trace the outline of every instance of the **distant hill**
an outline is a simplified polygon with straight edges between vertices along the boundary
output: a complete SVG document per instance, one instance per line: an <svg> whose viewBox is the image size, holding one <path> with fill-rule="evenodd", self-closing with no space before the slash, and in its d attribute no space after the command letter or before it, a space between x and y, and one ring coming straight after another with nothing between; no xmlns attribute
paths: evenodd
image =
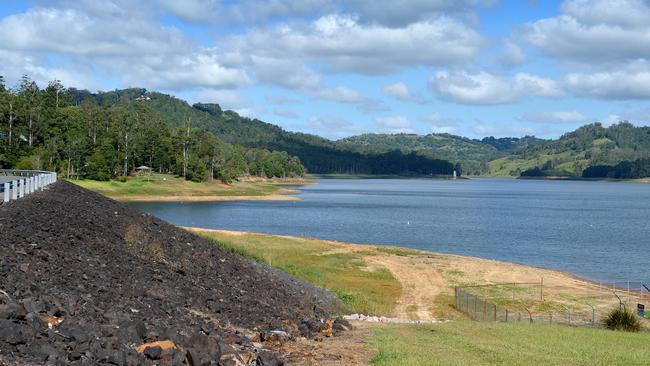
<svg viewBox="0 0 650 366"><path fill-rule="evenodd" d="M219 105L199 103L193 105L172 96L155 92L147 92L143 89L126 89L94 94L84 91L76 91L76 102L80 103L85 99L92 98L98 105L110 105L128 103L139 100L150 104L156 113L170 125L176 127L184 126L187 122L192 126L215 133L218 137L227 142L248 147L258 147L278 151L284 151L291 155L298 157L309 173L389 174L402 175L451 175L454 169L461 171L460 167L447 160L416 153L406 152L396 149L392 151L372 152L355 151L341 146L336 142L314 135L286 131L278 126L255 119L246 118L233 111L223 111Z"/></svg>
<svg viewBox="0 0 650 366"><path fill-rule="evenodd" d="M614 166L625 161L632 161L650 157L650 127L637 127L627 122L622 122L606 128L599 123L586 125L562 136L556 140L550 140L515 150L511 155L494 160L490 162L490 174L497 176L517 176L522 174L526 175L543 176L580 177L586 168L594 166Z"/></svg>
<svg viewBox="0 0 650 366"><path fill-rule="evenodd" d="M258 147L285 152L298 157L310 173L392 174L413 175L450 174L455 169L467 174L495 176L518 176L522 175L580 177L587 168L596 166L613 168L620 163L650 158L650 127L636 127L630 123L623 122L607 128L598 123L587 125L553 140L540 139L533 136L496 138L488 137L478 140L447 134L430 134L425 136L410 134L365 134L334 141L314 135L285 131L280 127L260 120L243 117L232 111L224 111L219 105L198 103L193 105L169 95L138 89L127 89L95 94L84 91L76 91L77 104L87 98L93 98L99 105L110 105L131 102L139 98L151 104L156 113L170 125L178 127L190 122L191 126L214 132L224 141L249 147ZM588 176L604 170L600 168L587 171Z"/></svg>
<svg viewBox="0 0 650 366"><path fill-rule="evenodd" d="M434 158L444 159L460 163L465 173L477 175L488 173L489 169L489 161L500 158L520 148L541 143L543 140L528 136L521 138L500 138L488 137L481 140L472 139L448 134L431 134L423 136L412 134L366 134L338 140L338 145L347 149L364 153L379 153L394 150L399 150L407 153L416 152L422 155Z"/></svg>

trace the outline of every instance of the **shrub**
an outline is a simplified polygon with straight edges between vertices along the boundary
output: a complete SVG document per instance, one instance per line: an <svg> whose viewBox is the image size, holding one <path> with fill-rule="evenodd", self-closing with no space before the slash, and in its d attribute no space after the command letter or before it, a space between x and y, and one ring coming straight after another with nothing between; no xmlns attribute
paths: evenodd
<svg viewBox="0 0 650 366"><path fill-rule="evenodd" d="M608 329L615 330L619 330L632 332L636 332L640 331L641 327L641 323L637 315L630 311L626 307L623 307L612 310L604 319L604 324Z"/></svg>
<svg viewBox="0 0 650 366"><path fill-rule="evenodd" d="M121 176L117 177L117 179L118 181L123 183L126 182L127 182L128 178L127 176Z"/></svg>

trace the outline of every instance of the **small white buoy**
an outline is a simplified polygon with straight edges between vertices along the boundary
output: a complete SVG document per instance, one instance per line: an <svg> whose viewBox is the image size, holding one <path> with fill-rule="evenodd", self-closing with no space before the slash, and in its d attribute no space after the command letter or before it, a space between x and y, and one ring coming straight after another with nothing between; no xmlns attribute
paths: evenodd
<svg viewBox="0 0 650 366"><path fill-rule="evenodd" d="M407 221L407 225L410 225L410 221Z"/></svg>

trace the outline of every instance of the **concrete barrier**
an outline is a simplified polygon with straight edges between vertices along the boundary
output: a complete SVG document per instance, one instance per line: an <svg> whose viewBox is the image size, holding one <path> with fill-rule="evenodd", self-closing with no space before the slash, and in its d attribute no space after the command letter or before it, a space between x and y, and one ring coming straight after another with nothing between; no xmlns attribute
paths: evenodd
<svg viewBox="0 0 650 366"><path fill-rule="evenodd" d="M2 199L1 203L5 204L13 200L18 199L35 192L42 190L49 185L57 181L57 176L55 172L32 170L14 170L0 169L0 196Z"/></svg>

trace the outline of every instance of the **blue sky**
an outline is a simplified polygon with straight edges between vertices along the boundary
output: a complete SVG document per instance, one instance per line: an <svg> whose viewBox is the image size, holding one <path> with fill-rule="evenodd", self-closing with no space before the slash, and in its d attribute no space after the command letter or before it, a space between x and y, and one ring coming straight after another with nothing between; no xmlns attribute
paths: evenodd
<svg viewBox="0 0 650 366"><path fill-rule="evenodd" d="M153 0L145 2L126 0L37 0L33 1L0 1L0 72L11 86L25 73L42 85L57 78L66 85L95 91L136 86L169 93L192 102L212 102L291 130L313 133L336 139L362 133L417 133L446 132L470 137L535 135L554 138L583 124L599 121L607 125L624 119L643 126L650 118L650 2L646 0L569 0L565 1L431 0L375 1L368 0L238 1L200 0Z"/></svg>

